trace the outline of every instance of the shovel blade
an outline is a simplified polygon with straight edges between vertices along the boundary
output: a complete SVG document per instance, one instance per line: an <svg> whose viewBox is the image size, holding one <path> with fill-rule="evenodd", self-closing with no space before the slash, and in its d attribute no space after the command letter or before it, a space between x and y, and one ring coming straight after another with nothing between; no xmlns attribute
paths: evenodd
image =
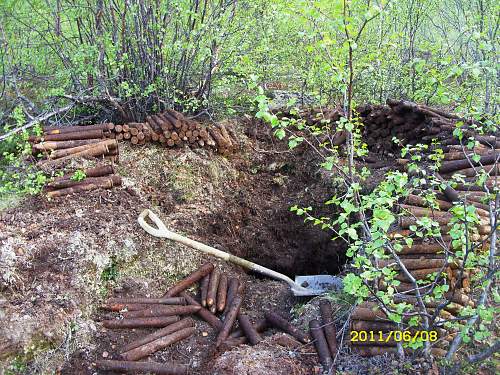
<svg viewBox="0 0 500 375"><path fill-rule="evenodd" d="M292 288L292 291L295 296L314 296L324 294L329 292L341 290L343 286L341 278L330 275L311 275L307 276L295 276L295 282L302 287L300 290Z"/></svg>

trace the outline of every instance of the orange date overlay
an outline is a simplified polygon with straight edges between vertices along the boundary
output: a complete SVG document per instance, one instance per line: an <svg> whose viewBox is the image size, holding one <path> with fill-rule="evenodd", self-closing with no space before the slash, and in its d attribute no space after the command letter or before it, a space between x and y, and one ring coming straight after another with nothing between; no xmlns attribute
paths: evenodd
<svg viewBox="0 0 500 375"><path fill-rule="evenodd" d="M408 343L420 341L425 341L434 342L438 340L438 332L433 330L434 331L400 331L396 330L387 332L379 331L350 331L350 342L377 342L381 343L397 342Z"/></svg>

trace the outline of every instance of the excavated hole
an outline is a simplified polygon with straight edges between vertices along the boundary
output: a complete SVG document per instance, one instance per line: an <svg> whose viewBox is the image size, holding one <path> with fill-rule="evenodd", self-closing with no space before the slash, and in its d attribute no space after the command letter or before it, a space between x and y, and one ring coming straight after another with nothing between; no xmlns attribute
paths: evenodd
<svg viewBox="0 0 500 375"><path fill-rule="evenodd" d="M206 217L198 232L200 236L207 237L216 247L293 277L297 275L338 274L342 269L346 261L345 253L346 245L342 240L332 241L333 233L324 231L290 211L290 206L313 206L313 215L335 217L330 206L325 206L324 202L331 198L337 188L330 177L322 175L316 167L318 160L305 148L294 152L293 157L288 154L266 154L259 164L247 165L242 172L246 175L243 183L228 190L220 209Z"/></svg>

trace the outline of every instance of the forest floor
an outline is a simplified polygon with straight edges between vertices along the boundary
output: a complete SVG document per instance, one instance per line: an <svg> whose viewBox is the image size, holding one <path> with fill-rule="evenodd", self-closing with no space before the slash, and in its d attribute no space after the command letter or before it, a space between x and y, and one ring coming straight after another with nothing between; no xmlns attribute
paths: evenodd
<svg viewBox="0 0 500 375"><path fill-rule="evenodd" d="M341 185L319 168L319 157L304 147L289 151L284 143L276 143L267 127L241 120L233 125L241 141L240 150L226 157L201 149L168 150L152 145L140 147L120 143L120 162L117 169L124 182L121 188L50 200L41 195L26 198L15 207L0 211L0 260L2 277L0 285L0 373L11 374L96 374L95 360L117 358L119 347L144 334L144 330L105 330L98 321L109 315L98 308L109 296L161 296L167 288L209 260L226 273L240 278L245 285L243 310L253 317L262 317L265 310L273 310L293 319L305 329L309 317L317 317L317 298L310 301L294 299L286 284L248 274L238 267L204 255L178 244L150 236L138 226L137 217L144 208L153 208L170 229L292 276L304 274L340 273L345 262L344 244L330 240L332 235L306 224L288 208L294 204L318 207L315 212L322 215L332 214L322 205ZM303 346L283 334L267 334L264 341L253 347L244 345L225 352L214 348L215 332L204 322L196 318L197 333L190 338L155 354L152 359L190 364L193 374L254 374L316 374L319 370L317 358L312 345ZM395 373L418 370L420 364L399 363L389 356L363 360L344 348L336 369L348 374L388 373L388 367ZM339 330L351 304L338 295L332 296Z"/></svg>

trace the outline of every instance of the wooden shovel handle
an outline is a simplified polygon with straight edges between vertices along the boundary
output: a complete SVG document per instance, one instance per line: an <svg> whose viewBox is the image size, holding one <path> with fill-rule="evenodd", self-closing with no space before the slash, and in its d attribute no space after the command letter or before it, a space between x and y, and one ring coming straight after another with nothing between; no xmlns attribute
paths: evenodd
<svg viewBox="0 0 500 375"><path fill-rule="evenodd" d="M166 238L178 242L202 252L238 265L246 269L254 271L273 278L284 281L290 285L295 290L306 289L300 286L287 276L239 257L233 255L183 236L169 230L167 228L160 218L150 210L146 208L140 215L138 219L139 225L147 232L155 237ZM148 218L158 227L155 228L146 222L146 218Z"/></svg>

